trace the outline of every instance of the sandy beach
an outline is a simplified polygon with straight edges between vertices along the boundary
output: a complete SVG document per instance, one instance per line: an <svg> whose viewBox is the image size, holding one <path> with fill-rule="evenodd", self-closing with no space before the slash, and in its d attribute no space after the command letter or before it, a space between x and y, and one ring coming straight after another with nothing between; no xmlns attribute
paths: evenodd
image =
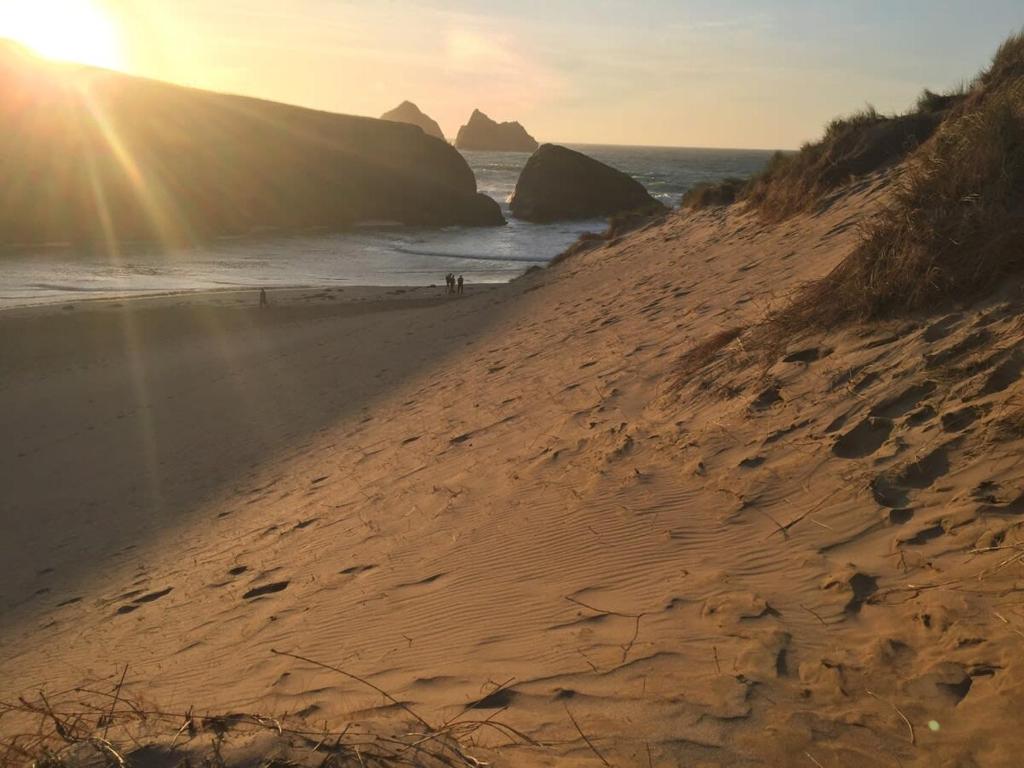
<svg viewBox="0 0 1024 768"><path fill-rule="evenodd" d="M1020 504L1019 318L1005 295L966 312L807 336L767 369L734 345L697 376L686 376L686 354L716 334L756 322L798 284L825 274L854 247L858 222L886 198L888 178L876 174L808 213L773 226L734 208L678 215L512 283L450 299L440 288L278 292L262 312L253 293L194 295L0 313L1 489L9 526L0 542L0 701L36 691L111 684L127 665L126 688L166 709L287 714L314 724L408 720L405 710L358 682L271 650L298 654L361 675L417 711L442 720L472 706L530 736L533 746L484 731L475 744L478 756L515 764L746 766L996 766L1019 751L1020 642L1024 613L1012 595L1019 584Z"/></svg>

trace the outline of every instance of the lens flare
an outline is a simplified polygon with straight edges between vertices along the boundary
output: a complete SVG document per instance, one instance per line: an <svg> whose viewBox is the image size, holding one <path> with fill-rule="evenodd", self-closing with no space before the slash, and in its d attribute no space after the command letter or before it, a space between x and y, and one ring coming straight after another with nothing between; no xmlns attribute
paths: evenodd
<svg viewBox="0 0 1024 768"><path fill-rule="evenodd" d="M0 37L15 40L45 57L116 69L123 65L116 24L107 10L96 0L0 0Z"/></svg>

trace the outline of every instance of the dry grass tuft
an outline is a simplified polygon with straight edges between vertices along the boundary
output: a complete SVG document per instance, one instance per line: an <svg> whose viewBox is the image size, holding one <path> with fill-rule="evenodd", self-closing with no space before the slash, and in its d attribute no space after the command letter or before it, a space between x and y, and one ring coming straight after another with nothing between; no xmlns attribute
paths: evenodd
<svg viewBox="0 0 1024 768"><path fill-rule="evenodd" d="M1024 77L1024 29L1005 40L998 49L988 70L981 74L978 79L977 84L983 88L993 88Z"/></svg>
<svg viewBox="0 0 1024 768"><path fill-rule="evenodd" d="M134 764L202 765L214 768L251 760L254 743L264 756L260 764L309 768L355 768L405 766L448 768L483 765L468 752L485 731L504 742L540 746L536 741L498 719L503 709L482 717L470 706L441 724L430 723L407 705L363 678L301 656L275 651L274 653L328 669L364 685L380 694L389 705L409 715L409 721L396 731L368 723L349 722L341 728L314 727L302 718L243 713L205 714L164 711L144 704L125 687L123 675L117 686L102 690L80 688L0 703L0 768L31 765L40 768L81 768L97 766L124 768Z"/></svg>
<svg viewBox="0 0 1024 768"><path fill-rule="evenodd" d="M941 122L944 112L918 110L905 115L886 116L869 107L848 117L834 120L828 125L822 140L806 145L796 154L777 153L762 173L752 179L743 192L743 198L767 220L778 221L812 208L824 195L856 178L897 163L930 137Z"/></svg>
<svg viewBox="0 0 1024 768"><path fill-rule="evenodd" d="M745 179L730 177L717 182L700 182L684 193L679 207L696 211L717 206L728 206L737 201L748 183Z"/></svg>
<svg viewBox="0 0 1024 768"><path fill-rule="evenodd" d="M743 334L745 327L733 327L722 330L688 350L678 360L675 368L676 384L677 388L685 385L690 378L709 364L718 356L719 352L729 345Z"/></svg>
<svg viewBox="0 0 1024 768"><path fill-rule="evenodd" d="M969 300L997 287L1007 277L1024 271L1024 35L1015 35L1000 48L990 69L981 75L946 116L937 134L906 161L889 204L865 225L860 244L831 274L799 291L789 306L771 316L759 336L762 341L776 343L811 327L828 327L848 322L867 321L913 312L936 310L952 302Z"/></svg>
<svg viewBox="0 0 1024 768"><path fill-rule="evenodd" d="M969 299L994 288L1024 265L1024 81L987 98L981 106L949 122L928 146L913 159L900 180L891 202L867 225L861 244L836 270L820 282L808 286L774 321L785 326L804 326L810 322L831 325L846 321L870 320L902 313L936 308L951 301Z"/></svg>
<svg viewBox="0 0 1024 768"><path fill-rule="evenodd" d="M798 152L777 152L759 174L747 180L731 178L715 183L698 184L684 195L680 207L695 210L743 201L769 221L780 221L793 215L813 209L829 193L858 178L899 163L929 139L947 116L955 112L968 96L968 92L961 87L943 94L924 89L912 111L898 115L882 115L872 105L846 117L835 119L828 124L821 139L804 145Z"/></svg>
<svg viewBox="0 0 1024 768"><path fill-rule="evenodd" d="M662 220L669 210L659 203L657 206L652 206L619 213L609 218L607 227L603 233L583 233L578 239L562 252L557 255L549 262L548 266L554 266L577 254L587 251L621 237L626 234Z"/></svg>

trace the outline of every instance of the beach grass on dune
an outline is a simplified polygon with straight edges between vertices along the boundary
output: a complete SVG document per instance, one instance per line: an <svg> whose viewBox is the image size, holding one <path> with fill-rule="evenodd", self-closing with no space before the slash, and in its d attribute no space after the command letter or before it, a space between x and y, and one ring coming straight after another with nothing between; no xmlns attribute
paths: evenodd
<svg viewBox="0 0 1024 768"><path fill-rule="evenodd" d="M830 275L799 292L792 304L774 316L773 323L778 329L793 331L811 324L833 325L844 321L867 320L941 307L951 302L969 299L997 287L1003 279L1024 267L1024 98L1024 36L1015 35L1000 48L990 69L981 75L963 98L962 106L947 117L934 137L910 157L896 182L894 193L879 214L866 223L860 245Z"/></svg>

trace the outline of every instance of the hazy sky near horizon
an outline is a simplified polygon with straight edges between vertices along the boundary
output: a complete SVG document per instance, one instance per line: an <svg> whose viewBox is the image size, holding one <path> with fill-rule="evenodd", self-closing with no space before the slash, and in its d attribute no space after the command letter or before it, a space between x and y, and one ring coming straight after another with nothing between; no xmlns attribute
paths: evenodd
<svg viewBox="0 0 1024 768"><path fill-rule="evenodd" d="M120 70L205 88L257 96L340 112L376 116L407 98L415 102L452 137L475 107L500 120L518 119L541 141L767 148L791 148L818 135L827 119L871 103L885 112L909 107L922 87L945 89L969 78L986 65L1000 41L1024 25L1022 0L760 0L283 0L0 0L0 37L4 34L3 10L28 2L36 9L53 4L53 24L60 24L61 6L89 4L103 9L113 27Z"/></svg>

